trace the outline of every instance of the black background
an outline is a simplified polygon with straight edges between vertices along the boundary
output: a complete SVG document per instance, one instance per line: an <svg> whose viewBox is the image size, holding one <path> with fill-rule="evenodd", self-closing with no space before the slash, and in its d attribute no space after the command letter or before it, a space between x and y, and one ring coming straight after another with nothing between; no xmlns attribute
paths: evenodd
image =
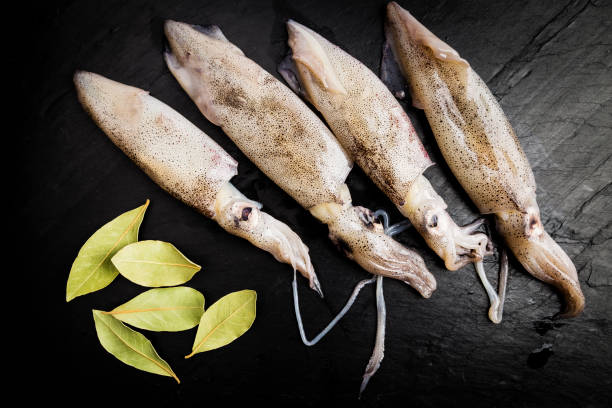
<svg viewBox="0 0 612 408"><path fill-rule="evenodd" d="M91 402L172 404L289 403L293 405L360 404L368 406L406 405L427 406L471 404L477 406L605 406L612 396L612 381L610 201L612 103L610 1L483 1L453 2L402 2L417 18L462 54L501 100L534 169L545 227L575 261L587 304L584 314L572 320L551 321L561 303L554 290L531 277L512 259L504 321L496 326L487 320L488 299L471 266L449 273L413 230L399 235L398 240L419 250L438 281L438 289L428 301L401 282L385 280L388 319L385 359L360 402L356 399L361 377L373 346L376 321L373 286L367 287L343 322L317 346L308 349L300 341L292 309L290 268L241 239L228 234L215 224L166 194L115 147L79 106L71 80L74 69L88 70L147 90L200 127L239 161L239 174L233 181L248 197L261 201L268 212L291 226L306 242L326 296L322 301L300 280L303 318L311 338L340 309L356 282L369 275L334 249L323 226L257 170L219 129L206 120L172 77L162 61L164 19L216 25L251 58L278 77L275 67L287 50L284 20L293 18L312 27L378 72L383 33L384 1L283 1L61 2L21 11L26 29L13 30L10 39L17 49L6 54L8 63L20 73L6 79L18 88L24 131L13 137L19 144L10 154L25 172L10 196L23 237L27 253L19 294L36 289L35 314L27 324L35 330L24 353L33 358L27 376L46 399L65 403ZM101 291L65 303L65 285L72 262L82 244L97 228L121 213L141 205L148 197L151 201L139 237L169 241L204 268L187 284L205 293L207 306L231 291L249 288L258 292L257 317L252 329L231 345L184 360L191 347L196 329L179 333L145 333L183 382L129 368L104 351L97 340L90 309L110 309L145 290L120 277ZM405 106L437 166L426 172L458 224L472 221L478 215L441 158L423 114ZM400 215L358 168L347 178L356 204L388 210L396 222ZM496 258L486 263L490 276L495 276Z"/></svg>

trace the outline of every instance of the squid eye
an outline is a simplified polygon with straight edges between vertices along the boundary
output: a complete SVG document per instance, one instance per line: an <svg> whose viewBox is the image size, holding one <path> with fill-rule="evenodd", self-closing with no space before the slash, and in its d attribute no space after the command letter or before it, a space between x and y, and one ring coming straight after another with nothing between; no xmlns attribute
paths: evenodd
<svg viewBox="0 0 612 408"><path fill-rule="evenodd" d="M433 228L437 227L438 223L438 219L437 215L434 214L431 219L430 222L430 227Z"/></svg>
<svg viewBox="0 0 612 408"><path fill-rule="evenodd" d="M243 221L247 221L252 211L252 207L245 207L242 211L241 216L241 220Z"/></svg>
<svg viewBox="0 0 612 408"><path fill-rule="evenodd" d="M540 220L538 216L536 215L530 215L527 221L527 225L525 231L528 236L536 235L536 236L541 234L543 232L543 228Z"/></svg>
<svg viewBox="0 0 612 408"><path fill-rule="evenodd" d="M237 228L251 228L258 224L258 217L257 208L252 206L253 205L249 203L240 202L238 203L234 203L231 211L233 219L234 225Z"/></svg>

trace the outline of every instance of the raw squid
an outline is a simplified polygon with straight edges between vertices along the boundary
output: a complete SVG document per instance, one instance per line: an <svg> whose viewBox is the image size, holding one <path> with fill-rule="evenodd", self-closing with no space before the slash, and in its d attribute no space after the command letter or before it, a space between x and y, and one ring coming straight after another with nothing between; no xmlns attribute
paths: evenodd
<svg viewBox="0 0 612 408"><path fill-rule="evenodd" d="M308 249L297 235L286 225L261 210L261 204L248 199L228 181L237 174L237 162L209 137L176 111L150 95L147 91L119 83L93 73L79 71L74 74L74 81L80 102L96 123L118 147L151 177L154 181L171 194L213 220L230 233L246 239L256 246L269 252L279 261L290 264L309 280L310 287L322 295L320 287L308 254Z"/></svg>
<svg viewBox="0 0 612 408"><path fill-rule="evenodd" d="M473 233L478 224L471 225L461 228L457 226L446 211L447 205L422 174L432 163L408 117L399 103L379 78L363 64L312 30L290 19L287 24L291 54L280 64L279 71L295 91L300 93L320 111L343 147L421 234L429 245L445 262L447 269L456 270L468 263L482 260L489 239L483 233Z"/></svg>
<svg viewBox="0 0 612 408"><path fill-rule="evenodd" d="M353 205L345 180L352 166L352 162L330 131L310 109L287 87L243 54L241 50L226 39L217 26L200 27L167 20L164 29L171 49L164 56L169 69L208 119L221 127L238 146L263 172L314 216L328 226L330 238L352 259L369 272L401 280L411 285L425 297L429 297L436 288L436 282L419 255L403 246L385 234L381 225L368 209Z"/></svg>
<svg viewBox="0 0 612 408"><path fill-rule="evenodd" d="M483 214L494 214L497 228L507 245L527 271L537 278L556 287L563 294L566 304L562 317L576 316L583 310L585 301L579 283L575 267L569 257L545 231L542 225L536 197L536 185L531 168L515 134L497 101L483 81L460 55L421 24L407 11L392 1L387 8L386 35L389 46L409 84L414 105L424 110L442 153L451 170Z"/></svg>

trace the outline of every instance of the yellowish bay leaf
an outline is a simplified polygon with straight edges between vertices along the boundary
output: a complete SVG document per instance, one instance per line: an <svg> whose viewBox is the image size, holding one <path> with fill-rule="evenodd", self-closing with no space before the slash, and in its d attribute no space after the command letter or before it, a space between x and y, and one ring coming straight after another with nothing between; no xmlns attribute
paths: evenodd
<svg viewBox="0 0 612 408"><path fill-rule="evenodd" d="M201 267L188 259L175 247L169 243L161 241L149 240L134 243L123 248L112 258L112 262L122 275L131 281L142 286L152 287L173 286L182 284L190 280Z"/></svg>
<svg viewBox="0 0 612 408"><path fill-rule="evenodd" d="M243 290L228 294L209 307L202 316L191 353L184 358L189 358L198 353L218 348L227 345L246 332L251 326L255 319L256 313L256 292L252 290Z"/></svg>
<svg viewBox="0 0 612 408"><path fill-rule="evenodd" d="M197 290L187 287L174 287L172 288L161 288L151 289L137 296L109 312L103 312L135 327L153 331L178 331L187 330L197 326L204 311L204 296Z"/></svg>
<svg viewBox="0 0 612 408"><path fill-rule="evenodd" d="M93 314L98 338L104 349L121 361L138 369L156 374L173 377L179 384L180 381L167 363L159 356L149 340L141 334L127 327L123 323L112 316L104 313L98 310L93 310Z"/></svg>
<svg viewBox="0 0 612 408"><path fill-rule="evenodd" d="M143 220L144 214L149 204L149 199L145 204L121 215L109 222L96 231L85 243L80 250L71 268L66 289L66 301L70 301L75 297L96 291L105 287L113 281L119 272L112 263L111 258L124 246L137 241L139 228Z"/></svg>

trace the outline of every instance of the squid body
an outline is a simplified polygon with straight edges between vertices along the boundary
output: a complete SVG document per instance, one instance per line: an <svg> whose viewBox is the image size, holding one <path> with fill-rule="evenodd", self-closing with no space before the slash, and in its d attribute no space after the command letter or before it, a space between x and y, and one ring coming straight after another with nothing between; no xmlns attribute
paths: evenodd
<svg viewBox="0 0 612 408"><path fill-rule="evenodd" d="M393 2L388 5L385 30L389 46L409 84L414 105L424 110L442 153L451 170L483 214L494 214L497 228L507 245L527 271L537 278L556 287L564 295L566 306L562 316L571 318L583 310L585 301L579 283L575 267L568 256L543 228L536 198L536 185L531 168L515 134L503 111L487 86L458 53L416 20L409 12Z"/></svg>
<svg viewBox="0 0 612 408"><path fill-rule="evenodd" d="M482 260L488 240L485 234L472 232L479 223L461 228L457 226L446 211L447 205L422 174L432 163L408 117L399 103L384 84L370 69L341 49L310 29L290 19L287 26L292 54L280 64L279 71L295 91L304 95L322 114L342 146L421 234L429 245L445 262L447 269L455 270L468 263Z"/></svg>
<svg viewBox="0 0 612 408"><path fill-rule="evenodd" d="M147 91L119 83L90 72L78 71L73 77L80 102L96 123L118 147L151 177L160 186L174 196L215 221L228 232L248 240L254 245L271 253L278 261L290 264L309 280L311 288L321 294L321 290L308 254L308 249L297 235L286 225L261 210L261 204L248 199L230 183L230 179L237 174L237 162L209 137L176 111L150 95Z"/></svg>
<svg viewBox="0 0 612 408"><path fill-rule="evenodd" d="M436 282L419 255L403 246L385 234L382 226L368 209L352 205L350 192L344 181L352 167L352 161L330 131L310 109L292 91L246 56L238 47L228 41L217 26L201 27L167 20L164 29L171 49L165 56L168 67L205 116L212 122L218 125L263 172L314 216L328 226L330 238L352 259L369 272L402 280L414 287L423 297L429 297L436 288Z"/></svg>

